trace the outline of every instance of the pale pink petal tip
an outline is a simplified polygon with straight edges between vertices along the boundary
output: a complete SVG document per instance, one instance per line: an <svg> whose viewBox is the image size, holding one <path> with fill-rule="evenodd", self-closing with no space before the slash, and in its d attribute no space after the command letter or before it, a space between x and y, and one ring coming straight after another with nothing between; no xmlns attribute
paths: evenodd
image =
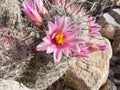
<svg viewBox="0 0 120 90"><path fill-rule="evenodd" d="M84 58L88 57L91 52L89 49L90 48L86 45L80 45L79 49L80 47L80 52L75 53L75 56L79 57L83 57Z"/></svg>
<svg viewBox="0 0 120 90"><path fill-rule="evenodd" d="M98 45L99 49L99 50L104 51L102 50L107 50L108 48L108 46L106 45Z"/></svg>
<svg viewBox="0 0 120 90"><path fill-rule="evenodd" d="M56 50L53 55L54 59L54 63L57 64L59 63L62 57L62 52L58 50Z"/></svg>
<svg viewBox="0 0 120 90"><path fill-rule="evenodd" d="M89 23L88 21L89 32L89 36L94 36L92 37L101 36L100 32L99 32L101 28L101 26L96 23L94 18L92 16L88 17L88 19Z"/></svg>
<svg viewBox="0 0 120 90"><path fill-rule="evenodd" d="M47 49L48 45L49 44L47 44L43 42L41 43L38 45L37 44L36 50L39 51L43 51Z"/></svg>
<svg viewBox="0 0 120 90"><path fill-rule="evenodd" d="M45 13L43 13L47 11L46 10L45 8L42 0L33 0L35 1L29 0L25 0L22 4L22 9L23 11L30 20L35 26L40 27L41 26L43 21L42 20Z"/></svg>

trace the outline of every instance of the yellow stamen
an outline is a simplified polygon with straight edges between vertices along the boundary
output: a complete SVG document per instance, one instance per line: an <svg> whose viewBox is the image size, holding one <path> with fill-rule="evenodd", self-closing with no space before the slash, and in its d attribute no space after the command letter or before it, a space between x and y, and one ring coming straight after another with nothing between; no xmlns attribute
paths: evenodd
<svg viewBox="0 0 120 90"><path fill-rule="evenodd" d="M63 38L63 34L62 33L58 33L55 37L56 42L59 44L63 44L64 42Z"/></svg>

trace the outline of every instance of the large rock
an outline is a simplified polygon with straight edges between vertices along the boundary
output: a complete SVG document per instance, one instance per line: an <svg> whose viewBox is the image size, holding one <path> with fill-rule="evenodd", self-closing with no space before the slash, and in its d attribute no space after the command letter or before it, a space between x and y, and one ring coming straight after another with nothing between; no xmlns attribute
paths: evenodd
<svg viewBox="0 0 120 90"><path fill-rule="evenodd" d="M113 66L117 64L117 65L120 64L120 57L118 56L113 55L110 61L110 65L114 65Z"/></svg>
<svg viewBox="0 0 120 90"><path fill-rule="evenodd" d="M8 80L0 79L0 90L32 90L26 87L22 84L16 81L12 80Z"/></svg>
<svg viewBox="0 0 120 90"><path fill-rule="evenodd" d="M107 27L102 28L100 32L101 32L103 36L109 39L112 39L113 40L120 35L120 28L116 26L110 24L106 26Z"/></svg>
<svg viewBox="0 0 120 90"><path fill-rule="evenodd" d="M115 75L116 78L120 79L120 65L116 65L110 68L114 71Z"/></svg>
<svg viewBox="0 0 120 90"><path fill-rule="evenodd" d="M119 54L120 56L120 37L119 37L115 39L112 44L113 52L115 56L120 57Z"/></svg>
<svg viewBox="0 0 120 90"><path fill-rule="evenodd" d="M120 6L120 0L117 0L117 5Z"/></svg>
<svg viewBox="0 0 120 90"><path fill-rule="evenodd" d="M107 82L102 86L100 90L117 90L117 88L114 83L109 80L107 80Z"/></svg>
<svg viewBox="0 0 120 90"><path fill-rule="evenodd" d="M70 87L74 88L76 90L99 90L99 89L106 81L108 76L109 68L109 62L112 55L112 51L111 46L108 40L102 37L98 39L97 37L96 39L94 38L89 39L93 42L105 44L109 45L108 46L108 50L104 51L98 51L91 54L90 57L85 59L86 58L76 58L72 64L67 71L65 75L65 84Z"/></svg>

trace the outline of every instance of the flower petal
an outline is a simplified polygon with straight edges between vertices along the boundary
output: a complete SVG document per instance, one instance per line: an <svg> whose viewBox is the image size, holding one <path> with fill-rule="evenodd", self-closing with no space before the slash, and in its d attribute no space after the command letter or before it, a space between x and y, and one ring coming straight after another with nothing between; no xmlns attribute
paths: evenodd
<svg viewBox="0 0 120 90"><path fill-rule="evenodd" d="M69 40L69 42L74 43L84 43L86 41L84 39L80 38L73 38Z"/></svg>
<svg viewBox="0 0 120 90"><path fill-rule="evenodd" d="M81 52L82 51L88 50L89 46L85 45L80 45Z"/></svg>
<svg viewBox="0 0 120 90"><path fill-rule="evenodd" d="M44 42L50 43L50 37L47 36L42 39Z"/></svg>
<svg viewBox="0 0 120 90"><path fill-rule="evenodd" d="M56 49L56 46L54 45L50 45L47 49L47 53L51 53L55 51L54 50Z"/></svg>
<svg viewBox="0 0 120 90"><path fill-rule="evenodd" d="M89 33L89 36L93 36L93 37L97 36L101 36L101 33L99 32L95 32L97 33Z"/></svg>
<svg viewBox="0 0 120 90"><path fill-rule="evenodd" d="M59 16L56 16L55 19L55 26L56 28L60 26L60 21Z"/></svg>
<svg viewBox="0 0 120 90"><path fill-rule="evenodd" d="M86 52L80 52L80 53L75 55L75 56L82 57L84 58L89 56L90 52L88 51L84 51Z"/></svg>
<svg viewBox="0 0 120 90"><path fill-rule="evenodd" d="M39 13L37 9L36 4L31 0L26 1L26 0L22 3L22 10L31 21L34 25L39 26L42 24L42 17Z"/></svg>
<svg viewBox="0 0 120 90"><path fill-rule="evenodd" d="M67 19L66 17L62 17L62 19L60 25L59 24L60 28L59 27L60 31L60 32L64 32L65 29L64 29L66 25Z"/></svg>
<svg viewBox="0 0 120 90"><path fill-rule="evenodd" d="M62 50L64 54L68 57L70 56L71 52L68 48L65 48Z"/></svg>
<svg viewBox="0 0 120 90"><path fill-rule="evenodd" d="M95 28L91 27L90 32L90 33L94 33L100 31L101 28Z"/></svg>
<svg viewBox="0 0 120 90"><path fill-rule="evenodd" d="M74 36L76 34L78 34L76 33L80 31L80 27L79 27L77 28L76 28L69 32L68 33L67 35L70 36Z"/></svg>
<svg viewBox="0 0 120 90"><path fill-rule="evenodd" d="M98 49L102 51L104 50L107 50L108 46L107 48L107 45L103 45L100 44L96 45L100 48Z"/></svg>
<svg viewBox="0 0 120 90"><path fill-rule="evenodd" d="M50 21L48 21L48 25L50 33L52 33L53 32L55 28L54 24Z"/></svg>
<svg viewBox="0 0 120 90"><path fill-rule="evenodd" d="M37 8L39 12L42 16L47 13L48 13L47 9L45 7L43 2L45 1L43 0L34 0L34 4L35 3Z"/></svg>
<svg viewBox="0 0 120 90"><path fill-rule="evenodd" d="M78 45L70 45L70 49L74 52L80 52L80 49Z"/></svg>
<svg viewBox="0 0 120 90"><path fill-rule="evenodd" d="M44 42L40 43L38 46L37 44L36 50L39 51L43 51L48 49L46 48L50 45L47 43Z"/></svg>
<svg viewBox="0 0 120 90"><path fill-rule="evenodd" d="M65 31L69 31L75 24L75 22L73 22L69 24L64 28Z"/></svg>
<svg viewBox="0 0 120 90"><path fill-rule="evenodd" d="M54 63L57 64L59 63L62 57L62 53L61 50L55 50L54 54L53 55L54 59Z"/></svg>
<svg viewBox="0 0 120 90"><path fill-rule="evenodd" d="M102 27L95 22L96 21L92 16L88 16L89 23L88 21L89 27L89 35L92 36L100 36L101 34L99 32L101 28Z"/></svg>
<svg viewBox="0 0 120 90"><path fill-rule="evenodd" d="M51 35L51 39L53 39L56 35L58 33L54 33Z"/></svg>

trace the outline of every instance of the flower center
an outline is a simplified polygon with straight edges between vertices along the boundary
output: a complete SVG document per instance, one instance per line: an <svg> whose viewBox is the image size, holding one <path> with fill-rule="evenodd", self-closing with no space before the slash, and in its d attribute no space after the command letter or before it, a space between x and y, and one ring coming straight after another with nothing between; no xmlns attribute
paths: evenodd
<svg viewBox="0 0 120 90"><path fill-rule="evenodd" d="M63 44L64 42L63 38L63 34L62 33L58 33L57 35L56 33L55 39L58 44Z"/></svg>

